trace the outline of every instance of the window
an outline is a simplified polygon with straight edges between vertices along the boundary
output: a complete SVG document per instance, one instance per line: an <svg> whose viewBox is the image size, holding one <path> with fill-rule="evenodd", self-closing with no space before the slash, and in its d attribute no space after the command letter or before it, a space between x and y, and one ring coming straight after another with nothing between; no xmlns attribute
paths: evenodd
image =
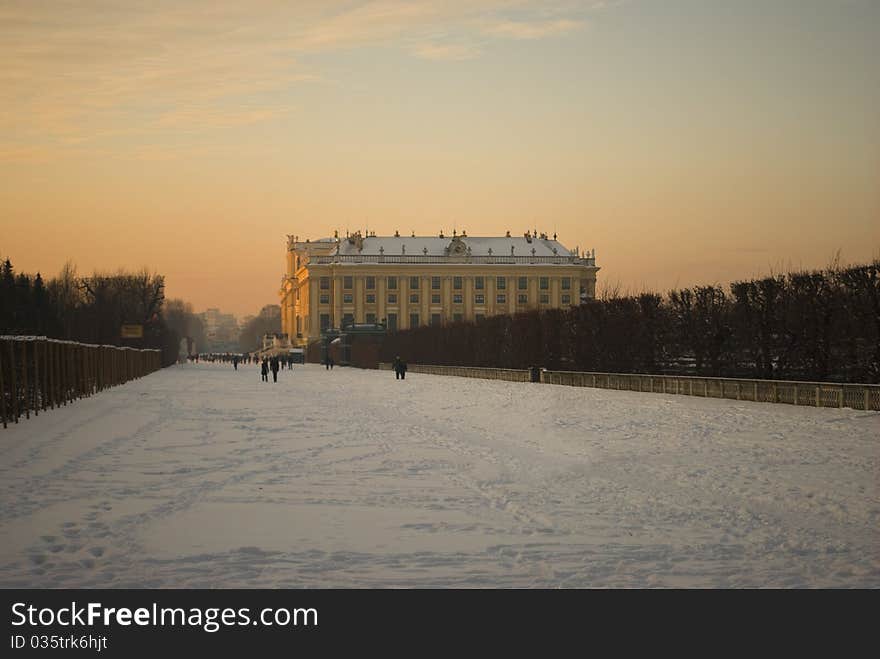
<svg viewBox="0 0 880 659"><path fill-rule="evenodd" d="M411 313L409 317L409 328L415 328L419 326L419 313Z"/></svg>
<svg viewBox="0 0 880 659"><path fill-rule="evenodd" d="M570 294L563 294L561 298L562 305L563 304L570 304L571 302L571 298Z"/></svg>
<svg viewBox="0 0 880 659"><path fill-rule="evenodd" d="M417 304L419 301L419 295L416 293L411 293L409 299L410 303Z"/></svg>
<svg viewBox="0 0 880 659"><path fill-rule="evenodd" d="M441 314L437 313L433 313L435 314L431 314L431 325L434 326L440 326L442 322L441 318Z"/></svg>
<svg viewBox="0 0 880 659"><path fill-rule="evenodd" d="M349 313L345 313L343 317L342 323L343 327L352 325L354 323L354 319L353 314Z"/></svg>
<svg viewBox="0 0 880 659"><path fill-rule="evenodd" d="M320 304L329 304L329 295L327 294L322 294L319 296L319 300Z"/></svg>
<svg viewBox="0 0 880 659"><path fill-rule="evenodd" d="M353 302L353 295L350 293L347 293L343 294L343 303L346 304L352 304Z"/></svg>
<svg viewBox="0 0 880 659"><path fill-rule="evenodd" d="M376 322L376 314L374 313L367 313L365 316L365 322L369 324L375 324Z"/></svg>
<svg viewBox="0 0 880 659"><path fill-rule="evenodd" d="M528 302L528 296L525 294L519 294L518 297L518 303L521 304L527 304Z"/></svg>
<svg viewBox="0 0 880 659"><path fill-rule="evenodd" d="M480 305L485 304L485 295L483 294L475 294L475 304L479 304Z"/></svg>
<svg viewBox="0 0 880 659"><path fill-rule="evenodd" d="M393 332L397 331L398 326L397 323L397 314L389 313L387 317L387 329Z"/></svg>
<svg viewBox="0 0 880 659"><path fill-rule="evenodd" d="M571 278L567 277L563 277L561 280L561 286L562 290L570 290L571 288Z"/></svg>
<svg viewBox="0 0 880 659"><path fill-rule="evenodd" d="M397 304L397 295L392 293L393 294L388 294L388 303L391 304Z"/></svg>
<svg viewBox="0 0 880 659"><path fill-rule="evenodd" d="M321 290L329 290L330 286L330 281L329 277L320 277L319 281L319 285Z"/></svg>
<svg viewBox="0 0 880 659"><path fill-rule="evenodd" d="M441 286L441 278L438 276L433 276L431 279L431 286L432 290L440 290Z"/></svg>
<svg viewBox="0 0 880 659"><path fill-rule="evenodd" d="M543 304L549 304L549 294L541 294L540 297L540 303Z"/></svg>
<svg viewBox="0 0 880 659"><path fill-rule="evenodd" d="M496 280L496 288L499 290L505 290L506 288L506 278L504 277L497 277Z"/></svg>
<svg viewBox="0 0 880 659"><path fill-rule="evenodd" d="M393 276L387 278L387 288L390 290L397 290L398 278Z"/></svg>
<svg viewBox="0 0 880 659"><path fill-rule="evenodd" d="M415 276L411 276L409 279L409 288L412 290L418 290L420 285L419 282L419 277Z"/></svg>
<svg viewBox="0 0 880 659"><path fill-rule="evenodd" d="M527 277L519 277L518 280L518 289L521 290L526 290L527 288Z"/></svg>
<svg viewBox="0 0 880 659"><path fill-rule="evenodd" d="M496 299L496 303L501 304L505 304L506 302L506 295L504 294L497 294Z"/></svg>
<svg viewBox="0 0 880 659"><path fill-rule="evenodd" d="M322 331L330 328L330 314L320 314L320 328Z"/></svg>
<svg viewBox="0 0 880 659"><path fill-rule="evenodd" d="M432 294L431 299L431 303L434 304L441 304L441 298L440 294Z"/></svg>
<svg viewBox="0 0 880 659"><path fill-rule="evenodd" d="M462 294L458 293L460 294L454 294L453 297L453 303L457 304L461 304L463 302L463 298Z"/></svg>
<svg viewBox="0 0 880 659"><path fill-rule="evenodd" d="M462 288L462 277L460 276L454 276L453 279L453 288L456 290L461 290Z"/></svg>
<svg viewBox="0 0 880 659"><path fill-rule="evenodd" d="M302 331L302 317L298 316L296 316L296 331L297 335L300 335Z"/></svg>
<svg viewBox="0 0 880 659"><path fill-rule="evenodd" d="M343 288L347 290L351 290L353 287L353 277L351 276L344 276L343 279Z"/></svg>
<svg viewBox="0 0 880 659"><path fill-rule="evenodd" d="M298 287L296 290L296 300L299 301L300 299L300 290Z"/></svg>
<svg viewBox="0 0 880 659"><path fill-rule="evenodd" d="M375 304L376 298L375 294L366 294L366 303L371 304Z"/></svg>
<svg viewBox="0 0 880 659"><path fill-rule="evenodd" d="M477 290L483 290L484 288L484 277L480 276L478 276L474 278L474 288Z"/></svg>
<svg viewBox="0 0 880 659"><path fill-rule="evenodd" d="M367 276L365 279L365 288L368 290L375 290L375 284L376 284L374 276Z"/></svg>
<svg viewBox="0 0 880 659"><path fill-rule="evenodd" d="M547 277L540 277L539 282L539 286L540 290L549 290L549 278Z"/></svg>
<svg viewBox="0 0 880 659"><path fill-rule="evenodd" d="M453 322L458 323L463 322L463 314L459 313L454 313L453 316Z"/></svg>

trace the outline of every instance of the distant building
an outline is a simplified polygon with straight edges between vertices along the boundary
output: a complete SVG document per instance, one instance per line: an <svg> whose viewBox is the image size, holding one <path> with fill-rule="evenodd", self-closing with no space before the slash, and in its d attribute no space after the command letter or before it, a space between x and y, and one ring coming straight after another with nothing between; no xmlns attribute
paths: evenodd
<svg viewBox="0 0 880 659"><path fill-rule="evenodd" d="M306 346L320 339L321 333L332 328L341 329L356 323L382 323L391 331L426 325L478 320L483 317L529 310L568 307L595 296L596 272L595 253L578 254L545 234L527 233L520 237L469 237L464 233L438 237L364 236L359 232L344 238L325 238L313 241L288 236L286 272L280 289L282 331L290 336L292 345Z"/></svg>
<svg viewBox="0 0 880 659"><path fill-rule="evenodd" d="M205 335L209 344L205 349L212 350L228 350L234 348L237 343L240 331L237 320L233 314L226 314L215 308L211 308L200 314L205 330Z"/></svg>
<svg viewBox="0 0 880 659"><path fill-rule="evenodd" d="M265 305L259 313L260 317L266 320L271 320L279 318L281 315L281 309L280 305Z"/></svg>

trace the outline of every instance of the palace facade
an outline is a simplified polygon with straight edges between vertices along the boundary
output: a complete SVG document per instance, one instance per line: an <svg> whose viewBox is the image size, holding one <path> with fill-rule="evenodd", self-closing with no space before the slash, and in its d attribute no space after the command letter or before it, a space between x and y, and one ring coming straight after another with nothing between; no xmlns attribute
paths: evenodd
<svg viewBox="0 0 880 659"><path fill-rule="evenodd" d="M390 331L426 325L478 320L486 316L571 306L595 296L596 273L595 252L582 254L568 249L547 234L527 233L520 237L470 237L466 233L428 237L363 235L359 232L348 236L301 241L297 236L288 236L286 271L281 288L282 331L288 334L293 345L304 347L319 339L323 329L340 329L353 324L384 323Z"/></svg>

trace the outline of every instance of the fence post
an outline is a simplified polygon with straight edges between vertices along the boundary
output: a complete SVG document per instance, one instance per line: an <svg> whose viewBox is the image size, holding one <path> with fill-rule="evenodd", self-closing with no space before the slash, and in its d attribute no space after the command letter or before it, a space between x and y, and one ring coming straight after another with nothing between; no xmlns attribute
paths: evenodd
<svg viewBox="0 0 880 659"><path fill-rule="evenodd" d="M39 396L39 368L38 347L39 343L35 339L33 348L34 356L34 382L33 386L34 394L34 407L35 417L37 417L39 413L39 405L42 403L37 400Z"/></svg>
<svg viewBox="0 0 880 659"><path fill-rule="evenodd" d="M870 389L866 388L864 391L864 409L867 411L871 409L870 406Z"/></svg>
<svg viewBox="0 0 880 659"><path fill-rule="evenodd" d="M799 391L797 383L795 383L794 386L794 405L799 405Z"/></svg>
<svg viewBox="0 0 880 659"><path fill-rule="evenodd" d="M2 349L0 349L0 415L2 415L3 428L7 428L6 398L6 390L4 385L3 368L3 360Z"/></svg>
<svg viewBox="0 0 880 659"><path fill-rule="evenodd" d="M844 397L844 388L842 385L839 391L839 407L843 409Z"/></svg>
<svg viewBox="0 0 880 659"><path fill-rule="evenodd" d="M23 397L23 401L25 409L25 413L26 419L29 419L30 404L29 399L29 392L27 372L27 350L26 341L21 341L22 353L22 375Z"/></svg>
<svg viewBox="0 0 880 659"><path fill-rule="evenodd" d="M816 407L820 407L820 387L818 384L815 389L815 405Z"/></svg>

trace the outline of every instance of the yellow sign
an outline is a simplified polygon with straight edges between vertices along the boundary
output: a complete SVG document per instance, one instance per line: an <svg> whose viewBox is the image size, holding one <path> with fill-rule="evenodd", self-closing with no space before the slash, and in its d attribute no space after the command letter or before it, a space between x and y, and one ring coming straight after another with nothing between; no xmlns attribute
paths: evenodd
<svg viewBox="0 0 880 659"><path fill-rule="evenodd" d="M143 338L143 325L139 324L128 324L126 325L122 325L121 332L121 338Z"/></svg>

